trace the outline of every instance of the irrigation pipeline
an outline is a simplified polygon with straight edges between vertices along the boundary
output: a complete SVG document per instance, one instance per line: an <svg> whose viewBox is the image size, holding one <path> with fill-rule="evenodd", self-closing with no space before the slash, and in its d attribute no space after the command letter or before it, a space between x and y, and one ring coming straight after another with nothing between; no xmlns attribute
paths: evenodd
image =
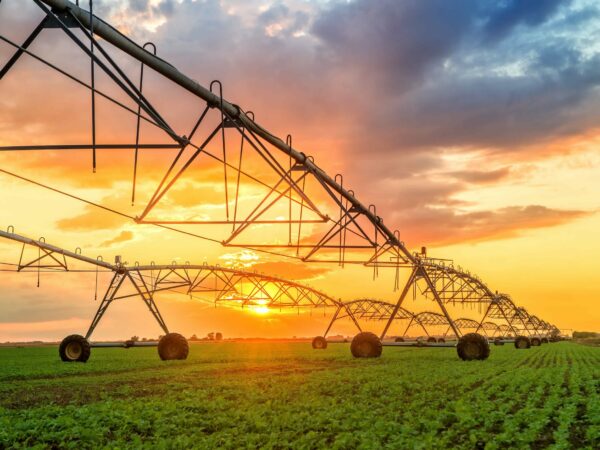
<svg viewBox="0 0 600 450"><path fill-rule="evenodd" d="M28 54L90 90L92 95L92 145L78 146L39 146L3 147L2 150L65 149L92 149L95 163L96 149L134 149L147 148L179 148L179 153L141 216L136 217L2 169L0 171L5 174L141 224L146 224L227 246L231 245L263 253L291 258L295 257L275 250L279 245L232 244L232 241L265 211L255 214L269 196L262 200L244 222L236 229L236 217L230 223L227 179L227 167L238 170L238 185L241 166L237 169L226 161L225 130L227 121L242 134L242 145L244 141L244 131L248 132L264 151L268 152L259 137L289 157L289 172L270 154L271 161L261 154L262 158L283 178L270 190L278 197L268 205L289 194L290 247L292 244L292 201L300 204L297 252L300 247L300 230L304 201L314 206L310 208L324 220L332 222L333 226L317 244L308 246L314 248L301 260L311 262L326 262L311 257L339 233L339 246L328 246L340 249L339 263L343 267L346 249L375 248L375 254L367 261L351 261L373 266L375 275L381 262L379 258L392 249L394 261L382 264L396 268L395 290L399 287L399 268L412 266L413 272L391 317L391 322L412 283L415 290L417 280L422 279L428 284L424 294L433 296L451 324L452 322L443 304L453 301L459 296L458 303L489 302L490 306L500 299L478 278L435 259L427 258L425 254L411 254L400 239L399 232L388 229L377 214L374 206L365 207L343 184L343 178L340 174L332 178L315 164L312 158L293 148L290 135L285 142L255 122L254 115L223 99L222 84L214 80L208 89L189 78L163 59L148 51L93 14L80 8L77 4L67 0L33 0L47 15L22 46L0 36L7 43L17 48L17 52L0 72L0 79L9 70L21 54ZM222 241L169 226L185 223L172 221L154 222L143 219L201 151L224 165L226 223L234 224L230 238ZM149 67L195 96L206 102L206 107L188 137L178 135L160 115L142 93L143 67ZM26 50L44 27L60 28L91 58L91 84L85 83ZM96 145L94 99L96 94L137 115L136 145ZM305 194L304 187L295 191L302 199L292 199L292 184L306 181L306 174L295 180L291 175L293 168L292 161L314 177L340 208L339 221L322 215ZM142 63L139 88L135 85L96 40L95 35ZM94 64L102 68L124 92L138 104L137 112L96 89L94 81ZM139 146L139 124L142 119L162 129L176 144ZM198 126L210 108L219 108L221 122L200 147L190 142ZM187 146L195 148L194 154L162 189L172 169ZM222 135L223 159L206 151L205 147L220 130ZM349 226L352 221L370 245L354 246L346 242L346 231L361 236ZM374 239L369 238L355 220L360 214L374 227ZM78 39L69 28L79 29L89 40L89 45ZM281 193L278 187L283 180L290 183L290 187ZM249 143L260 154L260 149L248 138ZM216 83L218 89L214 94L212 88ZM442 290L438 292L436 286L439 282ZM253 176L254 181L264 184ZM141 114L142 108L148 118ZM378 236L383 237L383 242L378 240ZM460 287L453 287L456 281Z"/></svg>
<svg viewBox="0 0 600 450"><path fill-rule="evenodd" d="M40 0L57 12L63 12L67 11L88 29L93 29L94 33L121 50L164 76L188 91L206 101L208 105L218 105L226 115L238 119L245 128L261 137L275 147L306 167L308 171L338 193L358 211L366 217L387 239L391 243L401 251L406 259L415 264L418 259L408 251L399 239L370 208L366 207L346 189L321 169L308 157L268 131L253 120L236 105L222 98L180 72L173 66L137 44L104 21L84 10L75 4L67 0ZM178 136L173 136L175 140L180 140Z"/></svg>

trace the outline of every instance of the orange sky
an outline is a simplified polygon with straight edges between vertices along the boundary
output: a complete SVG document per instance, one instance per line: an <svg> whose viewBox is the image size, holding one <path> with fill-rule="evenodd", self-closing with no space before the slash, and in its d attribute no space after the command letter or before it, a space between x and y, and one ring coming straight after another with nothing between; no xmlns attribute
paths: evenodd
<svg viewBox="0 0 600 450"><path fill-rule="evenodd" d="M411 251L426 245L431 256L450 258L480 276L493 289L510 294L516 302L542 318L565 329L600 329L600 286L596 281L600 246L598 204L600 157L598 151L598 80L590 75L600 51L581 41L593 27L591 20L576 27L568 19L590 2L574 2L574 6L510 16L516 23L509 26L501 11L456 8L447 29L439 27L428 42L422 30L409 26L401 44L386 37L386 25L371 33L352 21L364 8L378 21L390 14L409 25L417 12L427 21L440 12L426 6L374 5L364 1L328 5L288 2L283 10L273 3L222 2L221 6L182 1L170 11L155 0L143 12L108 1L100 12L139 42L156 41L160 55L206 86L215 78L223 79L225 98L256 113L257 122L283 138L292 132L294 147L312 156L332 176L339 172L365 205L374 204L388 227L398 229ZM0 229L13 225L18 233L69 249L81 247L85 255L112 260L117 253L130 263L185 261L234 264L242 258L249 267L304 281L344 301L366 296L394 301L393 274L385 273L373 281L371 268L307 264L218 245L121 218L0 173ZM43 143L90 143L89 92L25 56L0 83L0 146ZM140 214L175 152L148 150L140 155L137 205L131 206L132 151L100 151L97 174L92 174L90 151L0 153L0 167L135 216ZM0 273L0 340L60 339L67 334L84 331L97 305L93 300L94 276L89 274L43 274L40 289L33 274ZM328 319L322 311L258 314L171 295L157 300L171 329L187 335L221 331L227 336L310 336L322 333ZM224 197L222 166L200 157L153 212L155 218L222 218ZM179 134L187 134L204 105L148 70L144 92ZM97 331L96 338L125 338L132 335L155 336L161 332L139 301L114 305ZM46 30L31 49L87 81L90 64L58 30ZM98 103L98 143L133 142L136 118L99 98ZM5 0L0 8L0 30L20 43L41 15L32 8L17 12L15 0ZM243 180L240 194L242 213L262 192L255 185ZM16 262L21 247L14 243L0 241L0 262ZM195 36L190 17L210 18L220 26ZM258 159L247 159L246 171L269 182L272 178ZM106 76L97 73L97 87L127 102ZM230 228L185 227L221 240ZM165 136L143 125L142 142L169 142ZM251 232L257 238L284 239L282 232L263 227ZM133 79L137 79L139 67L125 58L118 58ZM407 301L411 310L435 309L425 301ZM327 210L326 198L315 189L310 196ZM14 50L0 43L0 65ZM451 311L456 316L478 317L478 310ZM210 130L214 116L199 131L198 140ZM339 332L352 333L350 324L340 324ZM207 150L219 155L218 139ZM483 14L490 29L478 28ZM498 56L494 62L488 58L491 46ZM228 158L238 158L235 143ZM373 39L372 52L362 40ZM331 21L335 11L344 20ZM566 44L575 55L568 58Z"/></svg>

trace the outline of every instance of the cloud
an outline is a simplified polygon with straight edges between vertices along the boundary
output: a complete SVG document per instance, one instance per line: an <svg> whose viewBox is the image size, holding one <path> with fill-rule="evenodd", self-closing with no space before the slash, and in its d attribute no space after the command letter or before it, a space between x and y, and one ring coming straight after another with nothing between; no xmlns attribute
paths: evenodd
<svg viewBox="0 0 600 450"><path fill-rule="evenodd" d="M529 26L535 26L540 24L547 20L561 7L565 7L570 3L570 0L543 0L529 1L509 0L507 1L498 3L493 14L491 14L484 27L484 33L489 41L497 41L508 35L515 27L521 24Z"/></svg>
<svg viewBox="0 0 600 450"><path fill-rule="evenodd" d="M67 231L84 232L102 230L114 230L132 222L132 220L114 213L86 203L82 208L83 212L75 216L62 219L56 222L56 227L62 231ZM98 203L107 207L113 208L117 210L125 210L125 205L130 204L130 199L124 194L112 194L101 199Z"/></svg>
<svg viewBox="0 0 600 450"><path fill-rule="evenodd" d="M299 263L279 261L280 262L270 261L255 264L252 268L258 272L263 272L267 274L274 275L289 280L308 280L323 276L324 275L331 271L331 268L315 265L310 265Z"/></svg>
<svg viewBox="0 0 600 450"><path fill-rule="evenodd" d="M507 178L511 172L509 166L489 171L475 170L466 170L451 172L449 172L445 175L473 184L485 184L496 183Z"/></svg>
<svg viewBox="0 0 600 450"><path fill-rule="evenodd" d="M168 18L173 15L177 3L173 0L127 0L117 2L111 1L101 3L97 11L101 15L109 18L110 22L122 30L129 32L138 32L139 26L151 32L155 32L158 27L165 23Z"/></svg>
<svg viewBox="0 0 600 450"><path fill-rule="evenodd" d="M100 247L106 247L111 246L115 244L126 242L131 240L134 238L134 234L131 231L123 230L120 234L111 239L105 241L101 243Z"/></svg>
<svg viewBox="0 0 600 450"><path fill-rule="evenodd" d="M490 211L467 212L463 213L447 208L422 208L403 215L399 220L406 225L402 228L410 238L411 242L418 242L434 246L439 246L470 242L476 242L517 237L527 230L557 226L592 214L585 211L553 209L538 205L512 206Z"/></svg>
<svg viewBox="0 0 600 450"><path fill-rule="evenodd" d="M283 2L153 1L132 0L125 2L106 1L100 4L98 11L142 43L150 38L158 44L158 54L207 86L213 78L223 80L225 97L256 112L257 121L278 135L293 134L295 147L317 156L317 161L330 175L340 171L363 203L378 203L378 212L390 227L411 230L413 216L445 221L462 231L469 216L462 213L459 193L512 180L522 162L545 158L550 152L565 152L562 142L587 135L597 126L600 85L600 55L593 43L599 11L588 3L548 0L529 2L445 1L336 1L323 3ZM56 125L54 106L42 108L34 124L28 116L30 108L18 108L19 101L0 96L2 120L12 130L27 130L31 133L3 133L3 138L60 138L62 131L73 141L89 141L89 118L84 113ZM131 154L110 158L102 154L100 175L93 180L78 169L89 163L89 153L61 165L62 156L48 154L22 165L29 168L54 167L44 174L66 180L80 187L113 187L131 178ZM182 92L149 72L144 92L180 134L187 134L202 107L195 97L182 102ZM190 182L182 180L160 206L190 208L210 197L221 203L220 192L207 186L192 193ZM87 208L83 214L57 223L65 230L80 231L121 226L123 222ZM99 130L104 140L131 142L131 123L105 109ZM170 159L144 154L143 180L153 187ZM71 55L58 32L39 44L45 52L52 48L55 56ZM493 235L489 222L474 220L468 233L453 233L469 241L469 234ZM467 158L474 152L486 167L443 159L448 149ZM65 116L73 104L56 101L64 87L58 83L48 104L60 104L59 116ZM215 181L220 174L204 165L193 174L201 181ZM87 110L88 96L77 93L72 103ZM39 94L34 88L33 71L28 71L27 90ZM140 188L140 203L148 196L151 188ZM487 211L488 217L504 217L507 212ZM138 74L138 63L129 62L126 69ZM19 78L11 82L19 94ZM564 221L577 215L560 215Z"/></svg>
<svg viewBox="0 0 600 450"><path fill-rule="evenodd" d="M84 206L85 212L79 215L72 217L59 220L56 224L57 228L63 231L75 231L80 232L91 231L95 231L103 229L114 229L119 227L126 223L130 223L130 220L99 209L89 205Z"/></svg>
<svg viewBox="0 0 600 450"><path fill-rule="evenodd" d="M374 2L366 0L359 0L351 3L335 3L333 7L321 14L313 26L313 33L321 40L324 50L336 65L342 64L359 72L364 81L376 84L380 81L379 75L384 75L384 89L391 89L397 95L422 82L426 71L434 64L447 57L455 50L464 36L472 26L476 10L474 2L469 0L458 2L448 2L444 0L435 0L426 2L385 0Z"/></svg>
<svg viewBox="0 0 600 450"><path fill-rule="evenodd" d="M241 250L243 251L232 253L227 253L220 256L219 259L225 261L224 264L227 267L235 268L240 269L248 269L256 265L260 258L259 255L252 251L248 250Z"/></svg>

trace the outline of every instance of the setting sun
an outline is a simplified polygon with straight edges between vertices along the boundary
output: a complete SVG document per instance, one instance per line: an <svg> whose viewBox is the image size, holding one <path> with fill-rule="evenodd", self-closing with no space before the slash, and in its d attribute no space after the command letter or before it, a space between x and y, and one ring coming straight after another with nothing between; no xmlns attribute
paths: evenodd
<svg viewBox="0 0 600 450"><path fill-rule="evenodd" d="M600 360L600 288L597 257L600 252L600 44L600 6L593 0L0 0L0 425L0 448L356 448L599 448L600 407L594 389Z"/></svg>
<svg viewBox="0 0 600 450"><path fill-rule="evenodd" d="M271 309L267 306L251 306L250 305L249 310L256 314L263 315L269 314L271 311Z"/></svg>

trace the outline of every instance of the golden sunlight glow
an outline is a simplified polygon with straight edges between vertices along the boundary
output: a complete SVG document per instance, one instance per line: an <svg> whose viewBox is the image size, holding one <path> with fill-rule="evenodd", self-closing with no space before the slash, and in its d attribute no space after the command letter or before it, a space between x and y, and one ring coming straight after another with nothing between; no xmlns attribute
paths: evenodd
<svg viewBox="0 0 600 450"><path fill-rule="evenodd" d="M271 311L269 307L267 306L251 306L250 305L249 310L256 314L262 315L266 315L267 314Z"/></svg>

